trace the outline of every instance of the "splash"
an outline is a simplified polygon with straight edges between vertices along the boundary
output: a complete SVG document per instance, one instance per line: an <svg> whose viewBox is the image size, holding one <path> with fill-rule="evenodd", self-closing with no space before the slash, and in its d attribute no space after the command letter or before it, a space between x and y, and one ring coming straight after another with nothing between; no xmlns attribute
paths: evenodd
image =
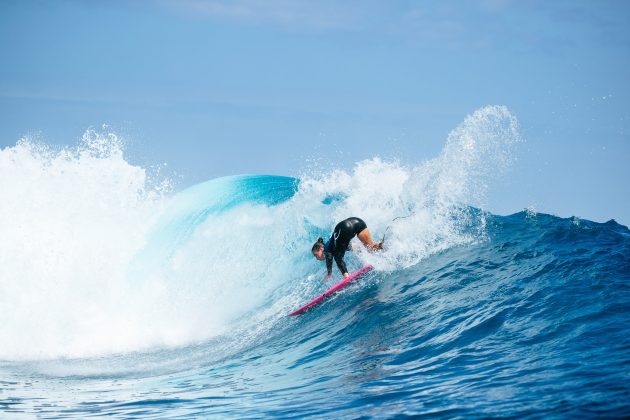
<svg viewBox="0 0 630 420"><path fill-rule="evenodd" d="M303 179L300 190L304 208L317 207L317 202L330 203L330 209L310 218L311 222L325 231L337 221L358 214L366 220L372 232L378 235L374 239L379 241L386 232L387 252L380 256L363 254L362 258L384 269L400 269L416 264L427 256L444 249L476 240L483 236L485 221L484 214L469 206L483 207L488 185L509 168L513 160L513 148L520 140L517 120L505 106L487 106L476 111L465 119L463 123L450 133L445 147L438 157L411 168L404 167L396 162L385 162L378 158L357 163L352 172L337 170L328 175Z"/></svg>
<svg viewBox="0 0 630 420"><path fill-rule="evenodd" d="M55 150L25 137L13 147L0 150L0 189L4 198L0 201L0 310L3 321L0 325L0 336L5 338L0 346L0 358L7 359L91 354L128 348L126 343L142 344L144 336L136 334L151 325L151 315L141 316L143 308L131 309L136 305L142 306L143 299L131 291L124 274L127 264L144 243L146 233L161 205L169 183L151 183L145 169L129 164L124 158L121 140L116 135L88 130L77 147Z"/></svg>
<svg viewBox="0 0 630 420"><path fill-rule="evenodd" d="M376 255L360 251L347 257L350 268L370 262L381 271L402 270L441 250L480 239L484 230L484 214L469 207L482 205L490 181L510 166L513 145L519 140L516 120L505 107L484 107L471 115L451 133L440 156L412 168L377 158L356 163L351 171L338 170L325 174L305 176L298 182L291 178L242 176L213 180L170 196L167 183L152 182L144 169L125 161L122 144L115 135L88 131L79 147L54 151L26 139L0 152L0 186L5 199L0 202L0 229L3 233L0 252L0 315L6 321L0 324L0 336L11 337L0 346L0 359L8 360L98 356L199 343L221 335L228 341L268 334L289 310L312 295L322 268L307 252L316 237L328 235L336 222L348 216L361 216L367 223L377 241L385 234L388 252Z"/></svg>

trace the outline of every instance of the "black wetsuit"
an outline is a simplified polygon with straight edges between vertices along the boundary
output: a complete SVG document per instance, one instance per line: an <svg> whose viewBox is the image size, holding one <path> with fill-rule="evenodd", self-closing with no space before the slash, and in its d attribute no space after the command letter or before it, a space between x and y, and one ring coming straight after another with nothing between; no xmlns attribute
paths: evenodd
<svg viewBox="0 0 630 420"><path fill-rule="evenodd" d="M343 260L344 255L349 246L351 239L362 231L368 227L362 219L355 217L351 217L340 222L336 226L331 237L325 244L324 249L328 275L332 274L332 259L334 258L337 265L342 274L348 272L344 261Z"/></svg>

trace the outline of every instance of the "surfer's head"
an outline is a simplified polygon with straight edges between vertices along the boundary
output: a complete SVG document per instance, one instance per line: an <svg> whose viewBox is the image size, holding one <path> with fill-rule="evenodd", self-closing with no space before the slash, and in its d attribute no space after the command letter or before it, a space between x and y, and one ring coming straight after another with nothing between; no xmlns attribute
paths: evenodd
<svg viewBox="0 0 630 420"><path fill-rule="evenodd" d="M315 258L321 261L325 259L324 252L324 242L323 238L319 237L317 241L313 246L312 249L312 253Z"/></svg>

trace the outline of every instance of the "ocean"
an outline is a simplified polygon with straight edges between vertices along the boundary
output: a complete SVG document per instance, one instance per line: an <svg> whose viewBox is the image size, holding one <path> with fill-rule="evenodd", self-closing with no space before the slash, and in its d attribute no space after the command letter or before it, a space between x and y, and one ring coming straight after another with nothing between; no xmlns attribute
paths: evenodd
<svg viewBox="0 0 630 420"><path fill-rule="evenodd" d="M516 119L504 106L479 108L451 132L439 156L412 167L378 158L351 163L347 168L309 169L299 176L243 175L216 178L179 191L157 171L129 163L117 135L89 130L77 147L55 148L26 138L0 152L0 305L0 418L86 418L99 415L117 418L403 418L411 415L444 418L515 417L519 418L630 417L630 230L613 220L604 223L545 214L530 208L505 216L484 211L487 192L495 178L509 173L520 138ZM371 263L376 269L313 310L296 318L286 316L341 279L336 266L332 280L322 279L326 266L312 257L309 249L318 236L328 237L337 221L354 215L365 220L376 241L385 237L385 251L370 254L360 248L345 255L351 271Z"/></svg>

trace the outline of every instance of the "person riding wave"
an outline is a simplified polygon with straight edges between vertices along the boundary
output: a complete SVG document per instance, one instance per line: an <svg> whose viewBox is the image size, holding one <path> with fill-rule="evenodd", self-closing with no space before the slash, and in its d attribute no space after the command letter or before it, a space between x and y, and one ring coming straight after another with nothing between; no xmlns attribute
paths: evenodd
<svg viewBox="0 0 630 420"><path fill-rule="evenodd" d="M312 254L317 260L326 261L327 273L324 277L326 279L330 277L332 273L332 260L334 259L344 278L349 276L347 268L343 259L346 250L351 250L350 242L356 235L370 253L371 251L382 249L383 243L377 243L372 240L370 232L365 223L362 219L355 217L351 217L338 223L335 228L329 240L326 242L320 237L312 248Z"/></svg>

